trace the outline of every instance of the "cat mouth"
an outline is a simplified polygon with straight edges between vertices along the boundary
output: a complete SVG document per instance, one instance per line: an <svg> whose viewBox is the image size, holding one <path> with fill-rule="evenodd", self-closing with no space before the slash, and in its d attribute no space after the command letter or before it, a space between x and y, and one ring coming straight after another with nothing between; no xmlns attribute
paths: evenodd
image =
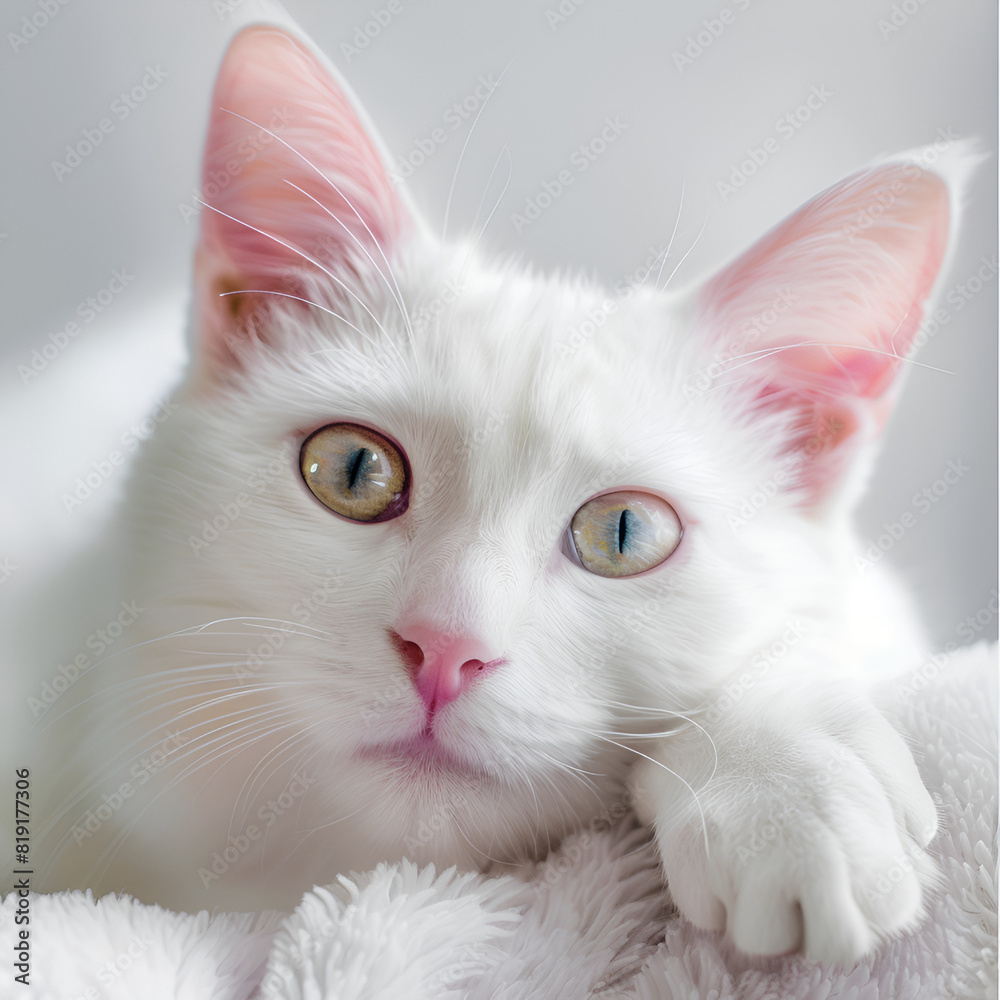
<svg viewBox="0 0 1000 1000"><path fill-rule="evenodd" d="M429 731L416 736L361 747L354 754L355 759L382 764L400 772L405 776L419 774L482 779L487 777L483 768L442 745Z"/></svg>

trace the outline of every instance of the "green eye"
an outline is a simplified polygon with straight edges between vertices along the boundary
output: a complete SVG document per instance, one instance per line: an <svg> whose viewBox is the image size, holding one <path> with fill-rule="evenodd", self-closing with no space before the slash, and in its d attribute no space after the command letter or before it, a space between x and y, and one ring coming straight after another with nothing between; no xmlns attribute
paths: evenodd
<svg viewBox="0 0 1000 1000"><path fill-rule="evenodd" d="M351 424L332 424L318 430L305 441L300 452L301 473L308 488L328 508L351 520L368 523L387 520L402 514L408 506L409 492L409 474L405 458L399 449L383 436L367 428Z"/></svg>
<svg viewBox="0 0 1000 1000"><path fill-rule="evenodd" d="M679 543L683 529L677 514L667 502L654 495L637 491L621 491L599 496L585 503L575 514L571 523L571 534L580 563L590 572L607 577L626 577L638 574L658 565L670 556Z"/></svg>

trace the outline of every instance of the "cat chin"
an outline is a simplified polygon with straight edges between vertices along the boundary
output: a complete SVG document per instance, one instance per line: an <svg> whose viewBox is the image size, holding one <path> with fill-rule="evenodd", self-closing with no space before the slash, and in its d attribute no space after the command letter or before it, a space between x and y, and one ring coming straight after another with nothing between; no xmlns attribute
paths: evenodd
<svg viewBox="0 0 1000 1000"><path fill-rule="evenodd" d="M47 889L88 888L100 893L124 890L146 902L192 912L208 907L290 910L298 903L303 886L335 882L336 875L406 858L419 863L479 872L497 865L542 859L566 834L596 816L622 816L620 770L585 797L570 783L560 788L554 779L518 786L497 777L472 774L451 756L428 754L425 746L398 745L384 750L285 767L257 789L251 803L241 794L251 780L253 760L236 758L209 775L199 773L178 784L160 775L109 803L114 814L85 833L85 822L75 824L55 871L48 876ZM275 747L254 746L254 760L265 758Z"/></svg>

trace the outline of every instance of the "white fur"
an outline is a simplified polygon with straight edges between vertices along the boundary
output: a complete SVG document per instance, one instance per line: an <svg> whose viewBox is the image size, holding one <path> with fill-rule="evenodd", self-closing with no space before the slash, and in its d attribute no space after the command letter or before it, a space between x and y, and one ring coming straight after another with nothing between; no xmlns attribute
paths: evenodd
<svg viewBox="0 0 1000 1000"><path fill-rule="evenodd" d="M852 899L901 847L926 843L934 811L903 742L848 678L874 663L913 664L921 656L920 630L910 617L891 636L866 634L858 610L883 623L907 604L878 571L858 577L846 503L811 513L798 486L781 490L737 531L730 523L759 484L780 474L793 419L756 409L752 393L736 381L689 398L685 381L710 361L693 292L669 295L645 287L619 302L602 327L577 348L569 337L607 297L599 287L536 276L512 265L486 266L467 246L439 247L420 237L388 254L409 316L419 316L457 278L465 291L427 325L412 332L385 275L355 265L349 296L313 271L304 297L342 317L274 298L255 338L236 349L241 368L189 383L135 468L118 528L130 560L122 593L144 608L129 642L74 687L78 706L56 724L83 726L65 783L60 822L49 831L50 887L121 888L175 908L289 906L312 884L402 857L474 869L548 852L562 837L623 798L628 764L641 759L634 781L648 791L666 872L683 911L698 925L727 928L738 946L757 953L795 949L838 961L855 957L917 918L927 865L919 864L893 897L867 909ZM419 617L501 648L507 662L438 716L437 738L467 769L450 773L357 758L359 749L421 733L426 718L387 634L403 616ZM401 519L373 525L348 524L317 504L300 480L297 451L308 432L336 420L369 424L402 444L413 472L411 508ZM678 551L655 572L626 580L593 577L565 554L567 525L580 504L611 486L659 492L677 509L686 530ZM815 785L831 754L851 760L797 815L778 851L741 863L740 833ZM702 728L679 718L709 712L721 691L794 626L795 646L733 709ZM124 781L131 790L91 837L81 824ZM171 754L154 771L135 768L142 757L169 744ZM273 634L281 646L252 663L247 657ZM204 527L218 516L232 522L215 536Z"/></svg>
<svg viewBox="0 0 1000 1000"><path fill-rule="evenodd" d="M655 1000L773 997L795 1000L835 997L975 1000L996 995L997 964L996 937L996 647L982 645L926 665L879 691L879 703L922 752L921 774L941 810L941 832L930 848L940 867L941 883L928 895L929 920L856 965L838 970L792 956L767 960L747 958L718 937L696 929L677 915L657 877L655 846L618 811L601 816L541 863L496 878L417 868L406 861L360 875L342 876L334 886L310 890L280 928L274 915L178 915L112 895L97 902L81 893L32 897L32 989L40 995L83 996L96 987L109 997L246 999L250 995L294 1000L312 995L411 1000L425 997L473 1000L612 997ZM0 947L12 951L18 897L12 893L0 908ZM775 839L773 826L745 830L745 845L758 852ZM880 892L894 886L912 858L894 858L881 877Z"/></svg>

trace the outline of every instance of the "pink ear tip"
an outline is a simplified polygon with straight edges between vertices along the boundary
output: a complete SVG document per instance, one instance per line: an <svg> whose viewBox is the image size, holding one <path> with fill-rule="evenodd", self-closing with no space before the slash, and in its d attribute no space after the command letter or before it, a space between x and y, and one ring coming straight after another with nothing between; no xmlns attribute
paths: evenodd
<svg viewBox="0 0 1000 1000"><path fill-rule="evenodd" d="M703 286L700 296L701 313L722 357L737 359L732 366L716 362L723 374L739 369L733 381L752 393L751 405L788 412L795 420L790 449L799 450L821 440L823 447L802 467L799 478L818 498L847 466L851 449L840 446L852 439L860 423L843 415L866 410L865 429L884 422L894 381L913 342L946 251L950 224L951 191L944 179L913 160L902 159L860 171L811 200ZM818 430L825 423L834 430Z"/></svg>
<svg viewBox="0 0 1000 1000"><path fill-rule="evenodd" d="M896 225L885 227L873 227L865 236L875 239L892 252L905 253L908 244L912 244L914 237L927 244L929 263L935 271L930 276L931 282L944 255L950 226L950 195L948 186L942 177L911 163L898 163L875 171L871 180L859 193L857 210L859 214L885 211Z"/></svg>
<svg viewBox="0 0 1000 1000"><path fill-rule="evenodd" d="M202 198L209 207L202 212L198 270L200 324L207 357L226 363L232 356L227 337L245 338L245 327L234 328L234 299L219 301L219 290L255 290L300 294L299 277L302 272L328 272L331 297L351 294L350 278L360 272L381 271L379 259L388 259L411 230L411 222L398 192L389 182L377 147L341 84L306 43L278 27L258 25L245 28L233 38L223 58L214 89L202 173Z"/></svg>
<svg viewBox="0 0 1000 1000"><path fill-rule="evenodd" d="M219 75L220 80L224 74L253 72L251 68L262 65L272 65L279 60L293 58L315 61L307 49L290 34L279 28L267 25L252 25L242 29L233 37L225 53Z"/></svg>

